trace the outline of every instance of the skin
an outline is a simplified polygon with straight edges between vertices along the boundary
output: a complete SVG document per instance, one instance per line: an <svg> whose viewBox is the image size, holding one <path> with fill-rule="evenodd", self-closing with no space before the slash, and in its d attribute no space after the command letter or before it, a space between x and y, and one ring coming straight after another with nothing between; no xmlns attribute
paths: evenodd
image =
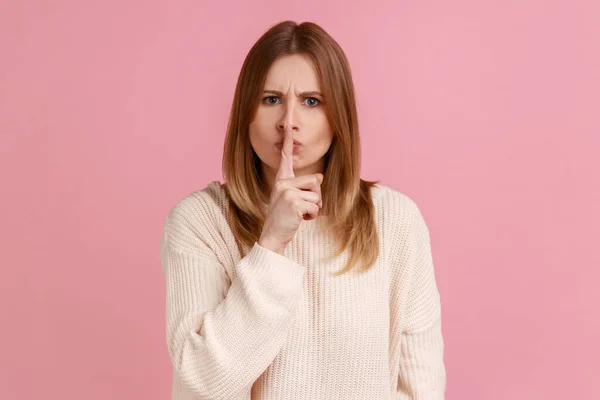
<svg viewBox="0 0 600 400"><path fill-rule="evenodd" d="M322 205L321 186L323 179L324 157L331 144L333 137L322 102L317 76L310 61L299 55L294 55L279 59L272 66L267 77L264 95L255 117L250 126L250 140L253 148L261 160L266 194L270 200L266 219L258 244L272 251L282 254L303 220L316 218ZM294 140L300 141L302 145L294 146ZM281 143L280 148L275 145Z"/></svg>
<svg viewBox="0 0 600 400"><path fill-rule="evenodd" d="M324 157L332 142L333 136L323 102L324 98L320 93L320 83L311 60L301 55L283 56L275 61L268 72L261 101L255 117L249 126L249 137L251 145L261 161L265 185L264 189L267 199L270 194L282 159L282 148L275 145L283 141L285 129L291 129L294 140L301 142L300 146L294 146L293 155L293 168L295 177L324 172Z"/></svg>
<svg viewBox="0 0 600 400"><path fill-rule="evenodd" d="M270 196L268 212L258 244L270 250L283 255L286 246L292 239L303 219L307 220L316 218L322 205L321 188L320 186L323 180L323 174L319 173L296 177L293 168L293 140L291 128L286 128L280 165L278 169Z"/></svg>

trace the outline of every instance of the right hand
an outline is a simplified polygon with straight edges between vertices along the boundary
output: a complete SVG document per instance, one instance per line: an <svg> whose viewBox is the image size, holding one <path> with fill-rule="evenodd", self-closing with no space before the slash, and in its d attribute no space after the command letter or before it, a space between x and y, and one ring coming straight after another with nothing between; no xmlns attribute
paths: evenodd
<svg viewBox="0 0 600 400"><path fill-rule="evenodd" d="M321 186L323 179L323 174L319 173L295 177L293 169L293 140L292 131L289 125L286 130L282 147L282 155L280 165L272 189L266 218L258 244L263 247L282 255L286 246L292 239L295 233L304 219L308 220L316 218L322 205Z"/></svg>

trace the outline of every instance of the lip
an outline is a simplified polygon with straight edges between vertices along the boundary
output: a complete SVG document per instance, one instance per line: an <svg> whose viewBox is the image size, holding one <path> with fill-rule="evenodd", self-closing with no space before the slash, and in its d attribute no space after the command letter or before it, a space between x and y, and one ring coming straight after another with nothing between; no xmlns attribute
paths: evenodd
<svg viewBox="0 0 600 400"><path fill-rule="evenodd" d="M299 144L294 144L293 147L293 151L295 152L299 151L299 149L303 146ZM283 146L283 143L278 143L274 145L278 151L281 151Z"/></svg>
<svg viewBox="0 0 600 400"><path fill-rule="evenodd" d="M295 147L297 145L302 145L302 143L294 139L293 143ZM281 147L283 145L283 141L279 141L281 142L276 143L276 147L277 146Z"/></svg>

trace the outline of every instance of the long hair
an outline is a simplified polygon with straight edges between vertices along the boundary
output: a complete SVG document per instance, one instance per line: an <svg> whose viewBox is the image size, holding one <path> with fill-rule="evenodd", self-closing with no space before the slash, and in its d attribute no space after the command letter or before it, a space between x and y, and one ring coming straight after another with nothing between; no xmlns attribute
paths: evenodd
<svg viewBox="0 0 600 400"><path fill-rule="evenodd" d="M334 237L339 248L332 258L341 254L346 248L350 248L350 258L344 269L333 274L340 276L360 264L360 271L364 272L373 266L379 254L379 240L376 228L371 188L380 181L365 181L360 178L361 159L359 130L353 82L348 61L341 47L325 30L316 24L309 22L298 24L292 21L284 21L270 28L253 46L246 57L237 82L225 139L222 165L226 191L229 203L229 222L241 252L242 247L251 248L259 238L266 218L265 210L260 206L264 195L261 189L261 163L249 141L249 127L256 114L268 72L274 61L282 56L300 54L312 60L320 82L328 120L333 132L332 144L325 155L324 179L321 186L323 205L321 212L328 216L325 227Z"/></svg>

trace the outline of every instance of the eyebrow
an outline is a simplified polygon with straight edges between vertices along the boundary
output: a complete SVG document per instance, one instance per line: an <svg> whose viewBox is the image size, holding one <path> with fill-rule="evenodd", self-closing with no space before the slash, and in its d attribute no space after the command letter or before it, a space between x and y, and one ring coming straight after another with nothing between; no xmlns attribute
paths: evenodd
<svg viewBox="0 0 600 400"><path fill-rule="evenodd" d="M317 96L324 97L321 92L315 91L310 91L306 92L303 92L299 94L299 98L300 97ZM282 92L274 90L264 90L263 93L270 93L274 94L278 96L284 97L284 95Z"/></svg>

